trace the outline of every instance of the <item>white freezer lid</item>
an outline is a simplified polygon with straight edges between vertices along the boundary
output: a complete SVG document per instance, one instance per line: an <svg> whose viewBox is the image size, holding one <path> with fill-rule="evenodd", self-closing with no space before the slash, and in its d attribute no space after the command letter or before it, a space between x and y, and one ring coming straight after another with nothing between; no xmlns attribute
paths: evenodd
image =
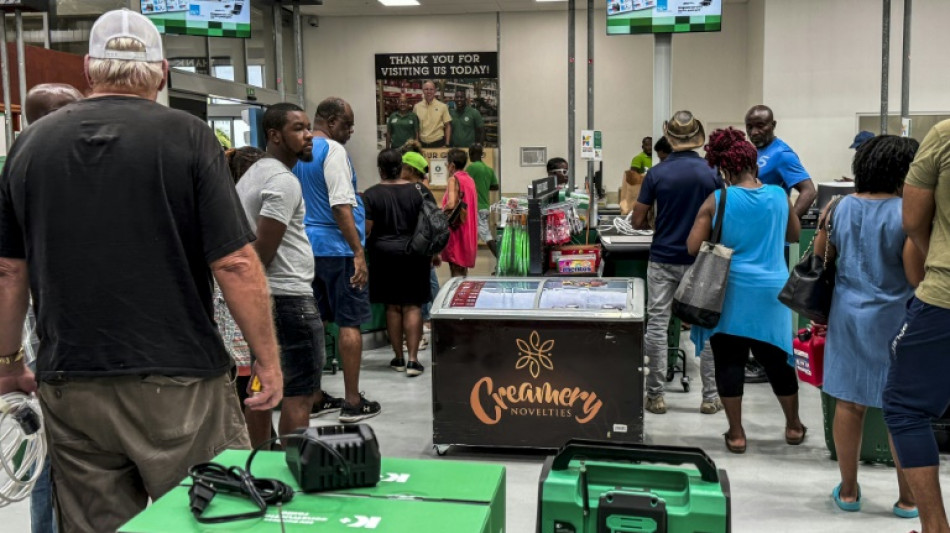
<svg viewBox="0 0 950 533"><path fill-rule="evenodd" d="M524 278L470 277L450 279L439 292L432 307L432 317L461 319L468 318L531 318L539 320L556 320L571 319L585 321L643 321L645 316L644 307L645 291L644 280L637 278L580 278L570 277Z"/></svg>

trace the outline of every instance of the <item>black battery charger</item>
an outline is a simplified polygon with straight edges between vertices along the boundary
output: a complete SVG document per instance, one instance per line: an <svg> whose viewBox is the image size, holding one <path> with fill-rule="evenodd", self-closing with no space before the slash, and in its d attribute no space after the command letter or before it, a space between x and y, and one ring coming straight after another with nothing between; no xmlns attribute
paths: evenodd
<svg viewBox="0 0 950 533"><path fill-rule="evenodd" d="M371 427L364 424L338 425L304 428L299 429L286 439L285 457L287 465L303 492L314 492L349 488L374 486L380 481L381 465L381 457L377 440Z"/></svg>

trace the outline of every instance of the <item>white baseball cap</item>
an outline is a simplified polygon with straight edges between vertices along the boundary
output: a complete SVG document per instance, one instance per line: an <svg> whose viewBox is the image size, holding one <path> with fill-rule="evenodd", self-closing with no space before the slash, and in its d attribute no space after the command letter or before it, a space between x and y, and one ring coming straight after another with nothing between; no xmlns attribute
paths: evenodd
<svg viewBox="0 0 950 533"><path fill-rule="evenodd" d="M110 59L131 61L160 62L164 59L161 36L155 25L146 17L139 13L125 9L108 11L98 18L91 29L89 41L89 57L97 59ZM106 48L107 44L115 38L129 38L139 41L144 47L145 51L122 51L110 50Z"/></svg>

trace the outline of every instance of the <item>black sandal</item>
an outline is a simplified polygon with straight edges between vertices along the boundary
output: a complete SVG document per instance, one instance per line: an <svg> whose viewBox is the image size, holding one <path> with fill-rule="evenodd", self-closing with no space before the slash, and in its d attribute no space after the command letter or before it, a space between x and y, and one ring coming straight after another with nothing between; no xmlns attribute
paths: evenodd
<svg viewBox="0 0 950 533"><path fill-rule="evenodd" d="M795 446L800 445L804 442L807 432L807 427L802 424L802 433L799 439L790 439L788 436L788 428L786 428L786 434L785 439L787 444Z"/></svg>
<svg viewBox="0 0 950 533"><path fill-rule="evenodd" d="M725 445L728 451L735 454L744 454L746 451L747 443L740 446L735 446L730 444L728 432L723 434ZM745 438L745 434L743 432L743 438Z"/></svg>

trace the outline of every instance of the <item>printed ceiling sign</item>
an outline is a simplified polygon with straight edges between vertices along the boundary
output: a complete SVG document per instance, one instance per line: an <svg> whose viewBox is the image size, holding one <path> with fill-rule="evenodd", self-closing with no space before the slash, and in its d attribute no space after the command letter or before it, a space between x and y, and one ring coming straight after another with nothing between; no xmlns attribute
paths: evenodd
<svg viewBox="0 0 950 533"><path fill-rule="evenodd" d="M393 80L398 79L423 79L427 78L450 79L466 78L464 79L493 78L498 78L498 52L453 52L446 53L376 54L375 58L376 78Z"/></svg>

